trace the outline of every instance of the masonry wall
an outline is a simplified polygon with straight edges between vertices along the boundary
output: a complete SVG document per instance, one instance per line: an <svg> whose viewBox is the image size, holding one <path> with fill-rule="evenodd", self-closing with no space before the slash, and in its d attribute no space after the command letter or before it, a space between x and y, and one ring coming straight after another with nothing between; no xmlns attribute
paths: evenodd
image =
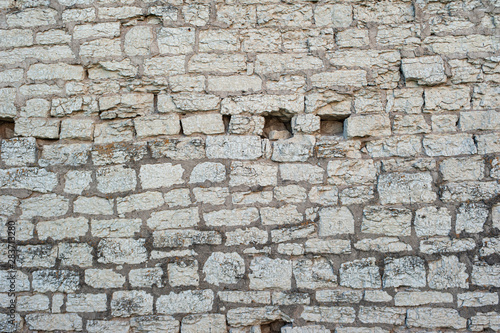
<svg viewBox="0 0 500 333"><path fill-rule="evenodd" d="M500 332L500 183L500 2L491 0L444 1L323 1L229 0L224 1L0 0L0 226L0 332L198 332L377 333L400 332ZM8 265L14 244L18 250L15 268ZM15 325L10 320L10 301L15 299ZM15 225L15 241L7 237Z"/></svg>

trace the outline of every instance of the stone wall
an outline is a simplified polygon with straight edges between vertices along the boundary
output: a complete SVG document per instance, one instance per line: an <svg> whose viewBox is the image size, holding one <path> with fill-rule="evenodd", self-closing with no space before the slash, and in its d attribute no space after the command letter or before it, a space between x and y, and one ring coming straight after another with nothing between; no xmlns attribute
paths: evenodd
<svg viewBox="0 0 500 333"><path fill-rule="evenodd" d="M500 183L500 1L488 0L381 0L320 1L236 0L16 0L0 0L0 235L0 332L172 332L294 333L489 332L500 331ZM15 274L15 325L10 323L11 281ZM14 244L18 250L15 268L9 262ZM7 238L14 225L15 240Z"/></svg>

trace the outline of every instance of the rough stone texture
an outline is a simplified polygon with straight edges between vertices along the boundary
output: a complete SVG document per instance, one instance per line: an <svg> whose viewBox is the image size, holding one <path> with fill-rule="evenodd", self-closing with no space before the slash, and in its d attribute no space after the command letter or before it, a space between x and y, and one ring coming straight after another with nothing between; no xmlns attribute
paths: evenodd
<svg viewBox="0 0 500 333"><path fill-rule="evenodd" d="M0 332L76 332L157 333L222 332L357 333L483 331L500 331L498 304L500 231L500 125L499 4L493 0L437 1L386 0L382 1L310 1L246 0L232 1L0 0L0 264ZM13 325L9 320L10 286L16 286L17 308ZM14 242L17 253L16 271L9 270Z"/></svg>

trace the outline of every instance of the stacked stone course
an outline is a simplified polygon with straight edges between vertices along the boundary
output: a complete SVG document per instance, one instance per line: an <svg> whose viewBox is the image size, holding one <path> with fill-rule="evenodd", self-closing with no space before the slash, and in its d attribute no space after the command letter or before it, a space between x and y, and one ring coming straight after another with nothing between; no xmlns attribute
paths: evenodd
<svg viewBox="0 0 500 333"><path fill-rule="evenodd" d="M0 0L0 306L0 332L247 333L270 332L297 333L500 332L500 29L500 2L492 0L346 0L293 1L265 0ZM17 254L15 326L9 323L8 221L15 222Z"/></svg>

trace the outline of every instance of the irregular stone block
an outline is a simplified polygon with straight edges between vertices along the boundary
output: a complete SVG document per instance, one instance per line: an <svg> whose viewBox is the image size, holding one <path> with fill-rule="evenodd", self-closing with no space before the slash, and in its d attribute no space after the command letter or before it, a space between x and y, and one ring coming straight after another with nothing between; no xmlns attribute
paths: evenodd
<svg viewBox="0 0 500 333"><path fill-rule="evenodd" d="M383 285L384 288L391 287L410 286L409 287L426 287L426 275L425 262L422 258L413 256L406 256L408 257L394 258L387 258L384 260L385 268L384 266Z"/></svg>
<svg viewBox="0 0 500 333"><path fill-rule="evenodd" d="M147 261L147 251L144 245L145 243L145 239L133 239L111 238L101 240L98 245L98 262L102 263L127 264L138 264Z"/></svg>
<svg viewBox="0 0 500 333"><path fill-rule="evenodd" d="M379 193L381 205L398 203L409 204L419 202L433 202L436 198L436 194L432 189L432 176L428 173L391 173L387 174L381 174L378 179L378 183L377 188Z"/></svg>
<svg viewBox="0 0 500 333"><path fill-rule="evenodd" d="M361 227L361 231L365 233L383 234L389 236L410 236L411 232L411 226L412 214L410 210L399 208L387 208L380 206L369 206L364 208L363 213L363 218Z"/></svg>
<svg viewBox="0 0 500 333"><path fill-rule="evenodd" d="M268 288L274 288L283 290L287 290L291 289L292 265L290 261L281 259L271 259L267 257L255 257L250 264L250 270L253 272L248 275L250 280L250 289L262 290Z"/></svg>
<svg viewBox="0 0 500 333"><path fill-rule="evenodd" d="M242 257L236 253L229 253L215 252L210 255L203 268L203 272L205 275L205 281L211 284L218 286L221 284L234 284L244 277L245 273L245 263ZM231 267L231 270L226 268Z"/></svg>
<svg viewBox="0 0 500 333"><path fill-rule="evenodd" d="M433 289L465 288L469 287L468 280L469 276L466 272L466 265L459 262L459 259L455 256L451 256L447 257L443 256L438 261L432 261L428 263L429 269L428 279L429 287Z"/></svg>
<svg viewBox="0 0 500 333"><path fill-rule="evenodd" d="M202 313L211 311L213 306L214 294L212 290L207 289L203 290L188 290L177 293L172 292L167 295L163 295L157 298L156 307L158 313L165 314L192 313Z"/></svg>
<svg viewBox="0 0 500 333"><path fill-rule="evenodd" d="M332 288L337 286L337 277L333 269L331 262L323 258L317 258L319 259L311 260L307 259L295 260L292 262L293 266L293 274L296 280L297 288L304 289L313 289Z"/></svg>
<svg viewBox="0 0 500 333"><path fill-rule="evenodd" d="M207 144L206 153L208 158L217 159L227 159L254 160L262 156L262 146L261 139L256 136L224 136L211 136L207 137L206 146Z"/></svg>
<svg viewBox="0 0 500 333"><path fill-rule="evenodd" d="M113 293L111 301L111 312L112 316L121 317L129 317L133 315L142 315L151 314L153 311L153 296L148 293L141 291L134 290L132 291L117 291Z"/></svg>
<svg viewBox="0 0 500 333"><path fill-rule="evenodd" d="M454 309L440 308L417 308L413 309L408 309L406 324L408 327L439 328L444 327L458 329L465 329L467 321L465 318L460 317L458 311Z"/></svg>
<svg viewBox="0 0 500 333"><path fill-rule="evenodd" d="M445 82L447 78L445 74L443 59L439 56L425 56L427 57L409 58L402 59L402 72L406 81L416 81L420 85L434 85Z"/></svg>

